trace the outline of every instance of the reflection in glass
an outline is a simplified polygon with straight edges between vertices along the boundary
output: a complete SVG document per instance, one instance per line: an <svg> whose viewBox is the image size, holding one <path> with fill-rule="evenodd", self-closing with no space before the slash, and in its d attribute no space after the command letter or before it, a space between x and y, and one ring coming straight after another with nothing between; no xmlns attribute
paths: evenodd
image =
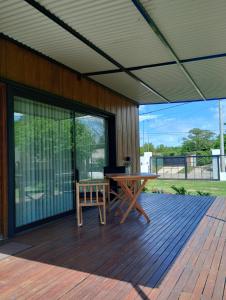
<svg viewBox="0 0 226 300"><path fill-rule="evenodd" d="M72 210L74 201L73 197L74 193L73 171L77 168L79 171L79 179L103 179L103 169L107 164L106 119L99 117L76 113L73 111L18 97L14 97L14 124L15 146L15 204L16 226L18 227L62 213Z"/></svg>
<svg viewBox="0 0 226 300"><path fill-rule="evenodd" d="M104 118L94 116L78 114L76 112L75 119L75 124L76 158L76 166L79 171L79 176L80 180L89 179L103 179L103 169L107 164L107 155L106 122Z"/></svg>
<svg viewBox="0 0 226 300"><path fill-rule="evenodd" d="M15 97L14 102L14 117L15 139L15 197L16 227L31 223L39 220L71 210L73 208L72 177L72 167L71 128L73 120L70 111L26 99Z"/></svg>

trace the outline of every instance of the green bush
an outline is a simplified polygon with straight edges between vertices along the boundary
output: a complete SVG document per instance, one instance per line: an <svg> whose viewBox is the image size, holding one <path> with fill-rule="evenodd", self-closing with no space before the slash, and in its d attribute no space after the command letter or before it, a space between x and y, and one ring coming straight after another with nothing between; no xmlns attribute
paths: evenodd
<svg viewBox="0 0 226 300"><path fill-rule="evenodd" d="M197 194L203 196L209 196L212 195L208 192L197 191Z"/></svg>
<svg viewBox="0 0 226 300"><path fill-rule="evenodd" d="M174 185L171 186L171 187L176 193L177 194L182 195L186 195L191 194L183 187L177 187Z"/></svg>

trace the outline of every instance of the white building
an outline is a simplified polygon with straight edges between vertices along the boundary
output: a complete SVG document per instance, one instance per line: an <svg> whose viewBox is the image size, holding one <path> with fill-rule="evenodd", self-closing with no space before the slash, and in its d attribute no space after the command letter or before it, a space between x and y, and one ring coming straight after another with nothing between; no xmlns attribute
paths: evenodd
<svg viewBox="0 0 226 300"><path fill-rule="evenodd" d="M221 181L226 181L226 172L221 172L220 169L220 149L212 149L212 156L213 154L212 161L213 175L213 179L219 179ZM225 165L226 163L226 156L224 157L225 161Z"/></svg>
<svg viewBox="0 0 226 300"><path fill-rule="evenodd" d="M144 155L142 156L140 156L140 168L142 173L148 173L152 172L152 152L144 152Z"/></svg>

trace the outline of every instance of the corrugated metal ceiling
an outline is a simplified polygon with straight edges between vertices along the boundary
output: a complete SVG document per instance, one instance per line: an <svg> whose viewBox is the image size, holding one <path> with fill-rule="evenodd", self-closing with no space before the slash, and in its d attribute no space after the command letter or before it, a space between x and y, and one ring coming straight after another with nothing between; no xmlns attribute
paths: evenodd
<svg viewBox="0 0 226 300"><path fill-rule="evenodd" d="M124 73L117 73L115 74L109 74L103 75L91 76L91 78L104 85L114 90L116 90L123 95L132 99L135 101L145 101L149 103L156 102L162 103L163 100L161 98L150 92L147 92L147 89L140 84L135 80Z"/></svg>
<svg viewBox="0 0 226 300"><path fill-rule="evenodd" d="M226 98L225 96L226 80L226 59L224 58L220 58L212 60L211 60L204 62L206 63L199 62L195 62L188 64L187 68L192 75L195 80L200 87L205 93L208 97L210 99L222 98Z"/></svg>
<svg viewBox="0 0 226 300"><path fill-rule="evenodd" d="M116 0L112 1L104 0L93 1L89 0L66 0L62 1L50 0L29 1L19 0L2 1L0 3L0 29L4 34L82 73L100 72L100 74L89 77L132 99L139 103L166 103L165 97L171 102L200 100L200 95L195 87L177 65L156 66L151 68L141 68L131 73L127 72L103 74L102 71L121 69L139 66L168 62L174 60L169 50L161 41L158 36L148 24L133 2L140 3L157 26L175 52L179 60L193 58L199 56L206 56L226 53L226 41L224 37L226 32L226 0L198 0L194 1L180 0L136 0ZM186 70L206 98L221 98L226 97L226 65L224 57L205 60L199 60L183 64ZM116 63L103 57L100 53L74 36L64 28L35 8L31 6L32 2L40 4L52 14L76 31L113 59ZM150 92L152 87L157 93ZM132 79L133 73L137 77Z"/></svg>
<svg viewBox="0 0 226 300"><path fill-rule="evenodd" d="M145 0L140 0L148 12L152 17L171 45L178 55L180 59L184 59L193 57L202 56L226 52L226 39L224 38L226 33L226 0L220 0L172 0L168 1L162 0L153 0L149 1Z"/></svg>
<svg viewBox="0 0 226 300"><path fill-rule="evenodd" d="M66 31L42 14L23 1L19 0L0 1L0 24L1 32L48 56L64 64L81 72L91 72L96 70L113 68L114 66L104 58L75 38L73 37Z"/></svg>
<svg viewBox="0 0 226 300"><path fill-rule="evenodd" d="M147 68L137 71L132 72L140 77L144 81L152 85L153 88L162 92L163 95L167 95L167 98L171 101L197 99L201 98L200 97L191 84L185 77L179 69L178 65L172 65L168 66L152 68Z"/></svg>
<svg viewBox="0 0 226 300"><path fill-rule="evenodd" d="M64 21L102 49L119 62L126 67L134 65L139 65L153 63L159 63L165 61L172 59L171 58L168 52L155 35L148 27L143 19L130 1L115 0L113 1L100 0L96 1L84 0L77 1L65 0L60 2L52 0L39 0L39 2Z"/></svg>

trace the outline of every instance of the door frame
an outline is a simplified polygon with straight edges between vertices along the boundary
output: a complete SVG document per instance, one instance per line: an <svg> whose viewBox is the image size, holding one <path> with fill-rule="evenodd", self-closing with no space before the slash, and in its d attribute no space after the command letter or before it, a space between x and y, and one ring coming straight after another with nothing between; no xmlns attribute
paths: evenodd
<svg viewBox="0 0 226 300"><path fill-rule="evenodd" d="M7 139L8 135L7 124L7 95L6 91L7 89L6 84L0 82L0 138L0 233L1 237L6 237L8 234L8 160L9 162L8 155L8 146Z"/></svg>
<svg viewBox="0 0 226 300"><path fill-rule="evenodd" d="M15 221L15 154L14 131L14 96L22 97L50 105L70 110L74 112L78 112L101 117L107 119L108 154L108 165L116 165L116 125L115 114L110 113L95 107L83 104L77 101L58 96L50 93L16 83L8 80L4 80L7 88L7 114L8 136L7 142L8 148L8 198L8 229L8 236L12 236L16 233L48 222L60 217L73 213L74 210L31 223L16 228Z"/></svg>

